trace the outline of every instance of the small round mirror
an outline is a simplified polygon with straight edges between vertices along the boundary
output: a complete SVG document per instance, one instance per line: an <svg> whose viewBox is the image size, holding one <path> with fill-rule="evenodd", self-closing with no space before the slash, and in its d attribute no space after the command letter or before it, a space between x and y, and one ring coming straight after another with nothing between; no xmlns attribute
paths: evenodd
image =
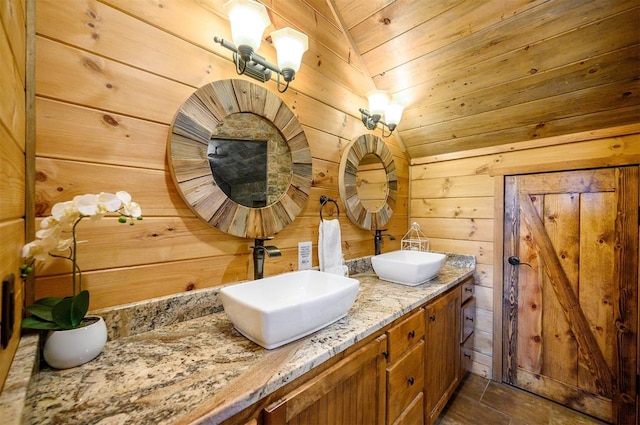
<svg viewBox="0 0 640 425"><path fill-rule="evenodd" d="M373 211L379 210L385 204L388 190L387 177L382 160L376 155L372 153L367 153L360 161L357 168L356 183L358 196L365 209Z"/></svg>
<svg viewBox="0 0 640 425"><path fill-rule="evenodd" d="M395 203L397 192L397 175L392 154L381 138L371 134L364 134L353 140L345 149L342 156L339 172L339 191L348 216L352 222L362 229L369 230L382 229L391 217ZM368 183L364 184L366 173L371 171L376 177L366 177ZM372 188L370 195L368 185Z"/></svg>

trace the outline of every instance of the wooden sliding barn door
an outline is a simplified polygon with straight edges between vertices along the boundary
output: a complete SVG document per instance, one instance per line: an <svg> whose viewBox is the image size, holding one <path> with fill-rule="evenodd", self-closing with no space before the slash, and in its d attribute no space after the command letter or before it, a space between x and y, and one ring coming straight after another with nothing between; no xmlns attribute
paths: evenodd
<svg viewBox="0 0 640 425"><path fill-rule="evenodd" d="M636 424L636 382L638 302L638 167L622 167L592 170L563 172L506 177L505 194L503 336L503 381L612 423Z"/></svg>

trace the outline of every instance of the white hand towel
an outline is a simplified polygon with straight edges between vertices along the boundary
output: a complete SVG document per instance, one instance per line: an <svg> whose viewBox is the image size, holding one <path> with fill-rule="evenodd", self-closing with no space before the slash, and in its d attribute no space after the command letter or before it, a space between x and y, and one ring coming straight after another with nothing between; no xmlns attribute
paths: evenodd
<svg viewBox="0 0 640 425"><path fill-rule="evenodd" d="M341 240L340 225L338 219L330 220L326 220L322 219L320 223L319 230L318 251L320 271L336 274L344 276L348 275L348 268L343 263L343 256L341 246Z"/></svg>

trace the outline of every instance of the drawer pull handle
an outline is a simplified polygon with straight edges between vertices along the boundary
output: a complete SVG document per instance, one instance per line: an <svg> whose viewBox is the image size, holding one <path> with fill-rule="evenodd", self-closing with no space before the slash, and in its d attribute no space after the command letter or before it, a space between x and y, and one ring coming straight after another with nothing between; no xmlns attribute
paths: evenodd
<svg viewBox="0 0 640 425"><path fill-rule="evenodd" d="M435 321L436 320L436 316L435 315L431 315L430 318L431 321Z"/></svg>
<svg viewBox="0 0 640 425"><path fill-rule="evenodd" d="M416 331L412 330L408 333L409 338L414 338L415 336L415 332Z"/></svg>
<svg viewBox="0 0 640 425"><path fill-rule="evenodd" d="M414 384L414 378L412 377L411 376L408 380L408 384L411 386L415 385Z"/></svg>
<svg viewBox="0 0 640 425"><path fill-rule="evenodd" d="M466 316L465 319L472 322L474 321L474 318L472 317Z"/></svg>
<svg viewBox="0 0 640 425"><path fill-rule="evenodd" d="M467 287L464 288L465 292L473 292L473 288Z"/></svg>
<svg viewBox="0 0 640 425"><path fill-rule="evenodd" d="M383 351L382 354L385 358L386 359L388 360L389 355L388 351Z"/></svg>
<svg viewBox="0 0 640 425"><path fill-rule="evenodd" d="M465 353L464 352L464 357L468 359L471 359L471 354Z"/></svg>

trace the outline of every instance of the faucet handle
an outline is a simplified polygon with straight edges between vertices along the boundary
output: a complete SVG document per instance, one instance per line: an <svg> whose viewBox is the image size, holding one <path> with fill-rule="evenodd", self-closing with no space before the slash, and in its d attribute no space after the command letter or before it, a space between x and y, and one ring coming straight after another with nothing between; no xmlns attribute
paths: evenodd
<svg viewBox="0 0 640 425"><path fill-rule="evenodd" d="M254 239L254 246L251 246L249 247L254 248L258 246L264 246L264 242L267 241L274 239L274 237L266 237L264 238L258 238Z"/></svg>

